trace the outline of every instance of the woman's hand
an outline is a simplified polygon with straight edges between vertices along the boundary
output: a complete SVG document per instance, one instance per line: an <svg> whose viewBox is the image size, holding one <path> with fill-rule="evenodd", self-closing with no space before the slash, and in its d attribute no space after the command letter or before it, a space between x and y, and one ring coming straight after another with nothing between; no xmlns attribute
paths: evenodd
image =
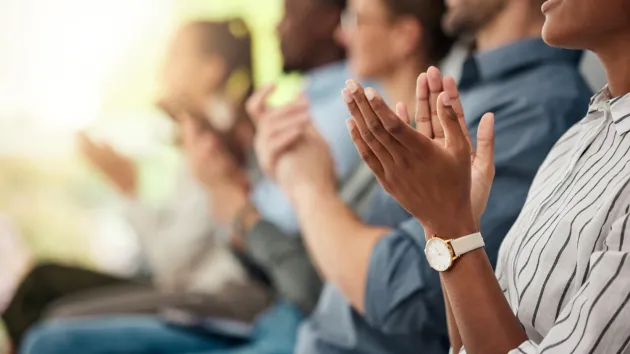
<svg viewBox="0 0 630 354"><path fill-rule="evenodd" d="M249 197L249 183L246 172L238 165L233 157L226 150L215 133L201 129L195 120L188 118L181 118L183 149L195 178L202 184L209 193L211 216L217 221L225 225L230 225L242 209L247 205Z"/></svg>
<svg viewBox="0 0 630 354"><path fill-rule="evenodd" d="M348 86L342 93L354 120L348 121L352 137L363 159L372 170L383 187L391 195L429 230L446 238L456 238L478 231L479 218L485 209L494 174L493 151L493 114L487 114L483 117L478 132L478 152L473 149L467 130L462 108L455 82L449 76L442 80L438 70L432 67L428 73L419 75L417 85L416 130L410 126L407 109L401 103L397 107L397 114L391 111L381 97L371 88L364 90L356 81L348 81Z"/></svg>
<svg viewBox="0 0 630 354"><path fill-rule="evenodd" d="M110 145L103 143L97 143L92 140L85 134L79 134L78 139L79 148L81 152L94 167L101 171L120 193L132 197L136 196L137 188L137 168L135 162L114 150Z"/></svg>

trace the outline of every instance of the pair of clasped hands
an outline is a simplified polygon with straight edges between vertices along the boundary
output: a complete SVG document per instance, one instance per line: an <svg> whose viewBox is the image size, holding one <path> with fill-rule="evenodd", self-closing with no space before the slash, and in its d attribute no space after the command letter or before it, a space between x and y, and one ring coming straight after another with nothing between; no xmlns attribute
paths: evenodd
<svg viewBox="0 0 630 354"><path fill-rule="evenodd" d="M347 87L342 90L342 95L353 118L347 121L351 136L361 156L385 190L423 224L428 238L436 235L448 239L464 236L479 231L479 220L485 209L494 175L494 116L490 113L483 116L478 129L476 152L469 136L456 84L452 77L442 77L438 69L432 66L427 72L420 75L417 80L416 96L415 129L409 124L411 118L405 105L400 103L393 112L373 88L364 88L354 80L347 81ZM305 104L299 101L293 104L276 110L276 114L258 116L256 120L258 128L256 151L266 173L276 179L291 198L299 198L305 190L317 193L335 193L335 182L331 158L324 141L309 123ZM252 105L259 105L266 92L253 96ZM278 114L279 111L300 113L292 114ZM250 114L255 114L250 105Z"/></svg>

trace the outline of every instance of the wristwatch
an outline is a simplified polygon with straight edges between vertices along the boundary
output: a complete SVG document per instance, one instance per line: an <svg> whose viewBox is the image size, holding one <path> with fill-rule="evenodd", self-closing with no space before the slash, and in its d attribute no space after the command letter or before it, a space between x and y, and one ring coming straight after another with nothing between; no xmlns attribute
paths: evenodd
<svg viewBox="0 0 630 354"><path fill-rule="evenodd" d="M443 240L435 235L425 243L425 254L430 266L437 271L443 272L451 268L455 260L464 254L485 246L482 235L479 233L475 233L460 238L448 240Z"/></svg>

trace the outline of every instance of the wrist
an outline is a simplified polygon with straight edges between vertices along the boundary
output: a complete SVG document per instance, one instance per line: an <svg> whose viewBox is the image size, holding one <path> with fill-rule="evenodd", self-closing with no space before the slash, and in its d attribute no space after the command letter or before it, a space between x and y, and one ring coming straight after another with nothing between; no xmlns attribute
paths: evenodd
<svg viewBox="0 0 630 354"><path fill-rule="evenodd" d="M218 221L224 224L230 224L237 217L239 212L243 210L249 203L249 197L246 189L239 186L231 185L225 185L219 188L209 191L211 201L212 216Z"/></svg>
<svg viewBox="0 0 630 354"><path fill-rule="evenodd" d="M434 226L430 228L430 234L426 233L427 240L435 235L443 239L455 239L479 232L479 228L473 217L471 216L462 218L454 217L446 222Z"/></svg>
<svg viewBox="0 0 630 354"><path fill-rule="evenodd" d="M243 249L245 248L247 235L260 219L260 215L257 209L250 203L248 203L240 210L232 221L232 244L238 248Z"/></svg>

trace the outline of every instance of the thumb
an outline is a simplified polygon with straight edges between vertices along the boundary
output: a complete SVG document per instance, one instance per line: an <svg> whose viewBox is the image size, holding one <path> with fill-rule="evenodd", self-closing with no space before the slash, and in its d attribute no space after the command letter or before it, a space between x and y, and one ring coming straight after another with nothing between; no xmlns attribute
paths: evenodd
<svg viewBox="0 0 630 354"><path fill-rule="evenodd" d="M247 100L246 105L246 110L250 117L253 122L257 124L260 116L265 112L266 108L266 102L268 98L275 90L276 86L272 83L271 83L264 86L258 90Z"/></svg>
<svg viewBox="0 0 630 354"><path fill-rule="evenodd" d="M468 141L459 122L459 119L454 109L452 108L453 100L459 100L459 98L454 99L450 98L448 93L443 92L438 96L437 103L437 112L440 123L444 131L446 146L454 148L458 150L466 148L470 149Z"/></svg>
<svg viewBox="0 0 630 354"><path fill-rule="evenodd" d="M488 170L494 167L494 141L495 137L494 132L494 113L486 113L482 118L478 128L477 137L477 149L474 163L484 170Z"/></svg>

